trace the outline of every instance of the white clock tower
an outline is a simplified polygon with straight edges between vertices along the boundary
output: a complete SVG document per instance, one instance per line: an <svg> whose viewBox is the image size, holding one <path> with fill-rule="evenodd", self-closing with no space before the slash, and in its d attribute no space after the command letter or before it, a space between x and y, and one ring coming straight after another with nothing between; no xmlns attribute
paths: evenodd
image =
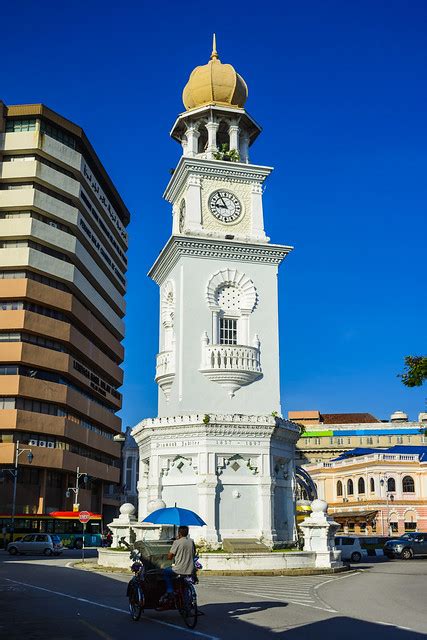
<svg viewBox="0 0 427 640"><path fill-rule="evenodd" d="M211 544L218 544L226 537L255 537L271 543L291 538L293 531L293 505L292 488L294 444L299 434L296 426L279 418L280 406L277 278L278 266L293 247L271 244L264 230L263 185L272 168L249 163L249 149L260 132L260 127L244 109L248 91L243 79L231 65L219 62L215 41L209 63L193 70L183 93L185 111L176 120L170 135L182 145L182 155L163 196L171 203L173 215L172 234L148 275L160 286L160 343L156 366L156 380L159 389L158 418L144 420L132 431L140 447L140 517L146 516L148 501L159 499L198 511L208 524L207 530L198 533Z"/></svg>

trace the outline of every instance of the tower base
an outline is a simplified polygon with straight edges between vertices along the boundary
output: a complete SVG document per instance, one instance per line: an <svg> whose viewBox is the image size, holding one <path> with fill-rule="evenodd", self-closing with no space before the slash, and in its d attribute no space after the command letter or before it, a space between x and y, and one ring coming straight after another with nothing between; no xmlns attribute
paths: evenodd
<svg viewBox="0 0 427 640"><path fill-rule="evenodd" d="M191 535L200 544L209 548L219 548L224 538L256 539L271 547L278 541L291 541L294 536L295 510L293 488L295 444L299 437L299 427L294 423L269 415L202 415L196 414L143 420L132 431L140 451L140 479L138 484L139 500L138 519L142 520L148 513L148 502L159 498L169 506L176 506L196 511L206 523L206 527L192 528Z"/></svg>

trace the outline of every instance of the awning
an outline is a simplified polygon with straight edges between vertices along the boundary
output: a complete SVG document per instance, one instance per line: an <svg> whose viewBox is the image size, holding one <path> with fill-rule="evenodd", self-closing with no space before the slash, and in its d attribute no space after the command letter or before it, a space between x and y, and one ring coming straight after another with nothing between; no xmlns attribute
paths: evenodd
<svg viewBox="0 0 427 640"><path fill-rule="evenodd" d="M351 510L347 511L344 511L332 513L327 514L338 521L347 520L352 520L373 521L376 517L378 512L377 510L371 511L364 511Z"/></svg>

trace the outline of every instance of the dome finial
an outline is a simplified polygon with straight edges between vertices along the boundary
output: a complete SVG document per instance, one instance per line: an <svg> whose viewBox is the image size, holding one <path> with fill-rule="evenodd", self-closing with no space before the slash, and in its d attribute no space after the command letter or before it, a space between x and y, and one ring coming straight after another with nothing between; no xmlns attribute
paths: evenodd
<svg viewBox="0 0 427 640"><path fill-rule="evenodd" d="M210 58L211 60L215 59L218 60L218 55L216 47L216 35L214 32L213 36L213 40L212 51Z"/></svg>

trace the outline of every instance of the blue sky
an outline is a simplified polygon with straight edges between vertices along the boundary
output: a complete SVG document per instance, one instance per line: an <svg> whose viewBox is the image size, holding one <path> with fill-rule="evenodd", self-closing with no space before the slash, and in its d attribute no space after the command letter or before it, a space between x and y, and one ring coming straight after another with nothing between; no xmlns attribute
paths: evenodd
<svg viewBox="0 0 427 640"><path fill-rule="evenodd" d="M171 231L171 207L160 198L181 148L167 136L177 114L182 111L181 92L193 67L209 59L212 32L216 30L221 61L232 63L249 85L248 111L264 128L252 150L252 161L276 167L264 195L266 226L272 241L296 246L280 271L281 388L283 410L316 409L325 412L369 411L383 419L396 409L405 409L413 420L425 407L426 389L406 389L397 377L405 354L426 353L426 198L427 4L424 0L324 0L252 2L127 2L23 2L2 8L2 53L0 96L7 104L41 102L83 126L133 215L130 230L127 326L123 420L126 425L156 414L157 392L153 379L158 327L158 287L145 276Z"/></svg>

